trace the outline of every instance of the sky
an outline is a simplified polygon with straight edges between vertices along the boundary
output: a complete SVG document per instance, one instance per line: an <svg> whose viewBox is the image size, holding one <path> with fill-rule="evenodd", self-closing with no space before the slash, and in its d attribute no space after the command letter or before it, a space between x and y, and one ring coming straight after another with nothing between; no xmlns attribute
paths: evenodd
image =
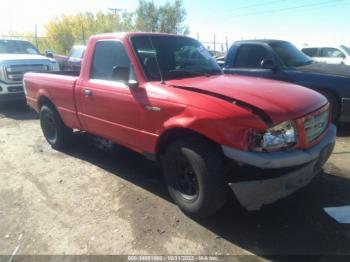
<svg viewBox="0 0 350 262"><path fill-rule="evenodd" d="M216 42L225 42L227 37L229 43L243 39L268 38L288 40L299 46L306 44L312 45L325 44L341 44L350 45L350 0L215 0L182 0L187 12L187 17L185 23L190 28L190 35L202 41L212 42L215 34ZM118 8L133 12L138 4L138 0L46 0L11 0L1 4L0 27L0 36L6 35L10 32L22 33L27 32L34 32L36 24L40 35L45 35L45 24L51 19L61 14L71 14L88 11L93 12L109 12L108 8ZM168 0L153 0L157 5L164 4Z"/></svg>

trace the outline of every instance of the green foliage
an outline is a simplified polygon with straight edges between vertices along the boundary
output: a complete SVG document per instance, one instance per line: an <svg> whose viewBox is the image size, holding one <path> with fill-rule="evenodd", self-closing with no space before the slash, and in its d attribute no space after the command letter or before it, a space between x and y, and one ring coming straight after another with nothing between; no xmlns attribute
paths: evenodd
<svg viewBox="0 0 350 262"><path fill-rule="evenodd" d="M141 31L156 32L172 33L179 34L188 34L189 32L188 27L183 25L186 17L186 11L183 5L182 0L176 0L171 2L167 2L162 6L157 7L153 1L139 0L139 6L136 11L136 28Z"/></svg>
<svg viewBox="0 0 350 262"><path fill-rule="evenodd" d="M154 1L148 2L144 0L139 0L139 5L136 11L136 27L139 31L154 32L158 31L159 25L159 19L160 15L158 6L157 8L153 2Z"/></svg>
<svg viewBox="0 0 350 262"><path fill-rule="evenodd" d="M138 8L135 12L124 12L120 14L105 13L101 12L94 14L89 12L72 15L63 15L52 19L46 26L46 37L36 39L38 43L39 48L42 52L49 49L59 54L67 54L74 44L85 44L91 35L110 32L135 31L160 32L183 34L188 34L188 28L182 24L186 17L186 11L182 5L182 0L175 0L167 3L161 6L156 6L152 1L140 0ZM28 34L26 38L35 44L36 42L33 34Z"/></svg>
<svg viewBox="0 0 350 262"><path fill-rule="evenodd" d="M49 42L49 46L57 53L66 54L74 44L86 44L90 35L116 31L122 31L125 29L129 29L132 27L126 23L127 20L121 22L119 15L115 14L107 14L100 12L96 14L90 13L83 13L76 15L64 15L51 20L46 26L46 36Z"/></svg>
<svg viewBox="0 0 350 262"><path fill-rule="evenodd" d="M182 0L176 0L172 3L169 2L159 8L159 31L161 32L170 33L183 34L187 34L190 32L189 31L188 27L183 25L184 20L185 22L186 15L186 11L182 6Z"/></svg>

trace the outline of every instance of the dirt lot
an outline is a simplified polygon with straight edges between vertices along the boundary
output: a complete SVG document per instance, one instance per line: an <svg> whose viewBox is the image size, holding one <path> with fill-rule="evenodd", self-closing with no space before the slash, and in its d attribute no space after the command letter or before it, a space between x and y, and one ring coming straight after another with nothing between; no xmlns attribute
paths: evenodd
<svg viewBox="0 0 350 262"><path fill-rule="evenodd" d="M259 212L248 213L235 205L233 200L215 217L200 221L193 220L182 214L170 200L162 180L159 168L141 156L125 149L121 149L112 152L100 148L102 144L82 135L77 135L77 143L69 150L62 152L52 150L43 138L36 114L25 108L18 109L6 107L0 110L0 254L10 255L15 251L19 254L193 254L253 254L261 258L271 255L296 254L350 254L350 226L337 223L324 212L323 208L350 204L350 127L341 126L335 152L322 173L313 183L293 196L265 208Z"/></svg>

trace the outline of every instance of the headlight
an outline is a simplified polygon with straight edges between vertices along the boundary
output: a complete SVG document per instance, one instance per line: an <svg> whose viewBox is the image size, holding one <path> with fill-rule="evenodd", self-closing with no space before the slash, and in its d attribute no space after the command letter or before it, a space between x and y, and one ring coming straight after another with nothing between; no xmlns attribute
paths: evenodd
<svg viewBox="0 0 350 262"><path fill-rule="evenodd" d="M52 63L52 68L51 66L52 70L53 71L60 71L60 69L59 64L55 61L53 62Z"/></svg>
<svg viewBox="0 0 350 262"><path fill-rule="evenodd" d="M251 132L250 137L250 148L251 150L260 152L264 151L268 152L281 150L289 148L296 144L296 131L294 123L291 121L287 121L273 127L269 129L264 132Z"/></svg>
<svg viewBox="0 0 350 262"><path fill-rule="evenodd" d="M23 79L22 83L23 85L23 89L24 91L26 97L27 95L27 91L25 81Z"/></svg>
<svg viewBox="0 0 350 262"><path fill-rule="evenodd" d="M4 81L5 79L4 71L4 67L0 65L0 80Z"/></svg>

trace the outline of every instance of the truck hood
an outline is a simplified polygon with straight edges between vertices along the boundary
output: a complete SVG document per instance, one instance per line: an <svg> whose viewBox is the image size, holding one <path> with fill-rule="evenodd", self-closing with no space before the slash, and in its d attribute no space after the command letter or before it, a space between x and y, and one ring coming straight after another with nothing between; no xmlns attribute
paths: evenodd
<svg viewBox="0 0 350 262"><path fill-rule="evenodd" d="M55 60L41 55L23 54L0 54L0 62L12 62L19 61L34 61L32 60L47 61L54 62Z"/></svg>
<svg viewBox="0 0 350 262"><path fill-rule="evenodd" d="M266 124L277 124L289 120L296 119L314 111L324 106L327 102L326 98L314 91L300 86L284 82L259 78L231 75L218 75L220 76L198 77L174 80L167 81L167 84L175 87L184 89L192 92L196 92L226 100L230 98L234 101L238 101L237 105L250 105L252 110L267 122L264 118L264 114L268 116L272 123Z"/></svg>
<svg viewBox="0 0 350 262"><path fill-rule="evenodd" d="M297 67L296 70L306 73L311 73L327 75L334 75L346 77L350 77L350 66L342 65L329 64L319 63L311 63L313 64Z"/></svg>

